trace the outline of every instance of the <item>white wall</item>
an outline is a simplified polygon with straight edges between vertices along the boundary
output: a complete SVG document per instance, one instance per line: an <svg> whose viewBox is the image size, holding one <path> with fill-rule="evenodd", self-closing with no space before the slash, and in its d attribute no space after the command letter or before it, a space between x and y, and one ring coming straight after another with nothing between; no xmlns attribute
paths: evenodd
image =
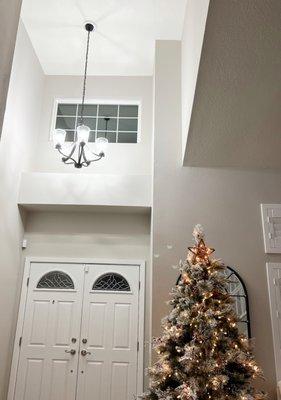
<svg viewBox="0 0 281 400"><path fill-rule="evenodd" d="M145 343L150 342L150 305L151 303L150 292L151 283L149 279L151 275L150 252L150 216L146 214L112 213L108 212L91 213L87 212L30 212L27 217L25 237L27 240L27 249L23 252L24 256L55 257L125 259L140 259L146 261L146 283L145 334ZM145 350L145 365L147 368L149 355L149 347L146 343Z"/></svg>
<svg viewBox="0 0 281 400"><path fill-rule="evenodd" d="M182 38L182 43L181 47L182 51L182 58L181 62L182 68L182 80L181 82L182 88L182 158L184 158L193 105L201 54L209 5L209 0L187 0Z"/></svg>
<svg viewBox="0 0 281 400"><path fill-rule="evenodd" d="M67 206L104 206L134 208L142 207L151 208L151 177L147 175L117 175L87 174L43 173L38 172L36 173L23 173L22 175L19 193L19 205L31 205L50 206L54 205Z"/></svg>
<svg viewBox="0 0 281 400"><path fill-rule="evenodd" d="M1 307L0 330L0 352L1 356L0 369L0 399L4 400L6 395L10 365L17 306L19 279L21 275L21 243L23 232L23 222L17 206L18 191L21 171L28 170L36 141L39 125L39 116L41 112L41 100L43 91L44 77L40 66L23 25L20 23L17 39L13 65L3 126L2 136L0 142L0 180L1 184L0 197L0 252L1 256L0 267L0 301Z"/></svg>
<svg viewBox="0 0 281 400"><path fill-rule="evenodd" d="M223 259L227 265L234 266L245 281L249 294L252 333L255 338L255 354L264 371L266 380L258 385L269 392L269 398L275 398L275 375L272 338L266 276L266 260L281 260L281 255L264 255L260 209L260 203L281 203L281 171L193 168L181 167L181 72L180 68L181 50L181 42L159 42L156 47L155 89L155 163L153 213L153 252L161 255L153 262L153 336L160 333L160 319L169 311L164 301L168 299L168 294L177 277L177 272L170 267L186 256L187 246L191 244L193 226L197 223L202 223L206 230L208 244L216 249L215 256ZM173 131L173 140L166 141ZM171 244L173 248L167 250L167 244Z"/></svg>
<svg viewBox="0 0 281 400"><path fill-rule="evenodd" d="M7 1L0 1L0 55L1 53L0 62L0 138L5 109L10 76L15 45L16 39L17 29L15 28L18 24L22 0L11 0Z"/></svg>
<svg viewBox="0 0 281 400"><path fill-rule="evenodd" d="M24 250L24 256L75 257L118 258L144 259L148 261L150 224L150 217L146 214L100 212L66 212L36 211L28 213L26 222L25 237L28 242L27 250Z"/></svg>
<svg viewBox="0 0 281 400"><path fill-rule="evenodd" d="M128 101L132 100L141 102L141 132L140 143L134 144L109 144L107 153L105 158L98 162L82 170L78 170L71 166L66 166L61 162L61 158L50 142L50 133L54 101L56 98L81 99L82 81L82 77L76 76L46 76L43 104L40 126L40 136L33 163L33 171L40 172L84 173L107 174L136 174L147 175L151 174L151 166L152 162L151 155L152 131L152 77L131 77L89 76L87 83L86 99L101 100Z"/></svg>

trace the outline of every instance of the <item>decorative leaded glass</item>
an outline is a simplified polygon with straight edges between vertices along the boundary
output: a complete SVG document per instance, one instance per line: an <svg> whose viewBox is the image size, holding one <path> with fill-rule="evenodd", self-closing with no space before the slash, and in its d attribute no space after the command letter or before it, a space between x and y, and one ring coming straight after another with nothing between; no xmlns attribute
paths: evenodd
<svg viewBox="0 0 281 400"><path fill-rule="evenodd" d="M106 273L98 278L95 282L93 286L93 290L112 291L119 291L126 292L130 291L130 287L129 284L126 279L122 276L116 273Z"/></svg>
<svg viewBox="0 0 281 400"><path fill-rule="evenodd" d="M70 276L65 273L61 271L52 271L47 273L40 279L40 280L37 285L37 288L48 289L74 289L74 284Z"/></svg>

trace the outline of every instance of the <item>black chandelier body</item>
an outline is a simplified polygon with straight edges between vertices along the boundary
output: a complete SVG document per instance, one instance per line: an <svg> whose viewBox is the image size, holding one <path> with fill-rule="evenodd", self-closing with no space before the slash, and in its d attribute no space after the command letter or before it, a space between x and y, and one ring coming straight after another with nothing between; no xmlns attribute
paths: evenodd
<svg viewBox="0 0 281 400"><path fill-rule="evenodd" d="M96 157L90 160L88 160L85 153L85 149L86 143L84 142L79 142L78 144L74 143L70 152L67 156L62 150L62 145L56 143L56 147L55 147L62 156L62 161L66 164L73 164L75 168L80 168L89 166L92 162L97 161L98 161L105 156L104 152L98 153L100 154L92 153ZM76 161L72 156L74 155L76 148L78 148L77 159Z"/></svg>
<svg viewBox="0 0 281 400"><path fill-rule="evenodd" d="M94 23L87 22L85 25L85 29L87 33L87 41L85 61L83 84L81 108L81 113L79 119L79 124L76 129L74 141L71 146L69 153L65 154L66 152L64 144L65 143L66 131L62 129L56 129L54 133L54 141L55 149L63 156L62 161L66 164L72 164L76 168L88 167L93 162L98 161L105 156L105 149L108 142L106 135L109 118L104 118L106 123L105 137L100 137L96 139L97 153L91 151L87 145L90 132L90 128L84 124L84 112L86 88L89 51L90 39L90 35L95 29Z"/></svg>

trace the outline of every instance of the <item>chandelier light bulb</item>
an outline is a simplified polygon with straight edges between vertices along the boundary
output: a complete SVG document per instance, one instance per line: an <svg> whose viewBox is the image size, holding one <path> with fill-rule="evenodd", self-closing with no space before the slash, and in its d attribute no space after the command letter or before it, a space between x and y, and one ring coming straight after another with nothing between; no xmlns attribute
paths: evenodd
<svg viewBox="0 0 281 400"><path fill-rule="evenodd" d="M106 151L108 144L108 139L104 137L100 137L96 139L96 146L97 154L102 155L102 154L104 155Z"/></svg>
<svg viewBox="0 0 281 400"><path fill-rule="evenodd" d="M83 124L76 127L78 128L76 129L77 133L77 139L79 143L87 143L89 139L90 129L89 127Z"/></svg>
<svg viewBox="0 0 281 400"><path fill-rule="evenodd" d="M64 144L66 135L66 131L62 129L55 129L53 136L53 139L54 147L60 147Z"/></svg>

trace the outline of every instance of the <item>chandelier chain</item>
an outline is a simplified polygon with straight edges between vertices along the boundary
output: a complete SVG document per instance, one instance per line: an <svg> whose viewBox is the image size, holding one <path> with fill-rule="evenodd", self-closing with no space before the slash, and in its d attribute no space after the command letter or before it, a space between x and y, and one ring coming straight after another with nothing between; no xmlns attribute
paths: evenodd
<svg viewBox="0 0 281 400"><path fill-rule="evenodd" d="M87 38L86 55L85 59L84 76L83 85L82 96L81 113L80 118L80 122L81 126L83 124L84 114L84 106L86 90L87 71L88 67L89 46L90 38L90 31L88 31L87 34Z"/></svg>

